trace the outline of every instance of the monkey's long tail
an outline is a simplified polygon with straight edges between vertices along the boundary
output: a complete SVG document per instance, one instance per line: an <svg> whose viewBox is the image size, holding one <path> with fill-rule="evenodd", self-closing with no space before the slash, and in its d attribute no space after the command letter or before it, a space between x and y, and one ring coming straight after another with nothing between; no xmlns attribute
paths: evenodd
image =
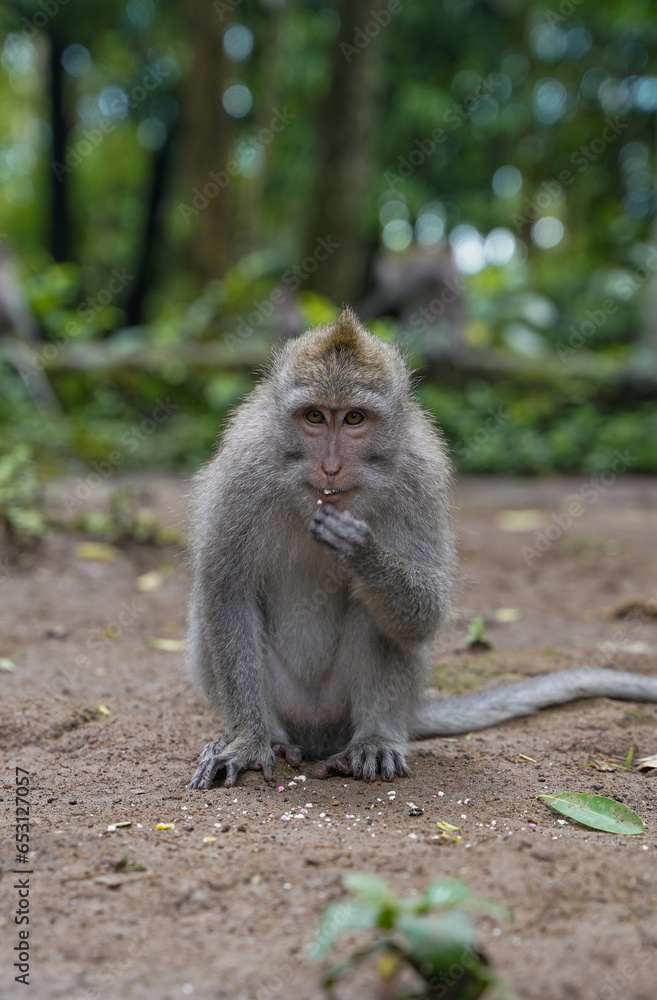
<svg viewBox="0 0 657 1000"><path fill-rule="evenodd" d="M543 708L584 698L601 697L642 702L657 702L657 678L647 677L604 669L583 668L552 673L475 694L443 699L426 700L420 708L412 735L414 739L463 734L536 713Z"/></svg>

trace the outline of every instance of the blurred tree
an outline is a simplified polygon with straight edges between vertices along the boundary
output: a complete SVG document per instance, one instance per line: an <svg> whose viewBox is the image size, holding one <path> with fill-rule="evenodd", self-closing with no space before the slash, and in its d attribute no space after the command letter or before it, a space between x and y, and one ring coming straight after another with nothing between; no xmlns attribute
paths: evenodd
<svg viewBox="0 0 657 1000"><path fill-rule="evenodd" d="M332 57L328 90L317 107L314 120L316 137L313 165L315 179L308 207L304 237L304 253L312 258L320 238L339 245L309 278L308 285L337 302L354 302L361 292L367 257L366 249L368 240L364 222L366 203L372 184L374 168L374 137L380 124L385 42L389 35L392 16L387 10L373 12L370 0L339 0L337 10L340 20L339 34L332 44ZM377 13L390 19L383 27L376 17Z"/></svg>
<svg viewBox="0 0 657 1000"><path fill-rule="evenodd" d="M228 65L222 42L225 31L230 25L233 4L225 3L212 4L207 0L188 0L184 5L191 55L186 85L184 120L185 185L190 190L184 200L194 211L189 247L189 261L194 275L200 284L222 275L237 258L234 243L234 224L236 203L233 174L228 172L229 151L233 134L232 121L223 107L222 97L227 85Z"/></svg>

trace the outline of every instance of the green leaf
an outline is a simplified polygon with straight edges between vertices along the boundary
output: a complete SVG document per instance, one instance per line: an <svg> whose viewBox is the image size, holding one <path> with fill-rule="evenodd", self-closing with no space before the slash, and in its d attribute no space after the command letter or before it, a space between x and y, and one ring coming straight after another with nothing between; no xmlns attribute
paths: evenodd
<svg viewBox="0 0 657 1000"><path fill-rule="evenodd" d="M405 936L415 959L430 966L433 974L448 970L451 965L458 964L465 966L473 963L477 937L476 926L465 913L457 912L443 915L402 915L398 921L398 928Z"/></svg>
<svg viewBox="0 0 657 1000"><path fill-rule="evenodd" d="M467 630L467 640L469 644L482 640L483 638L485 626L485 619L481 616L477 616L469 622Z"/></svg>
<svg viewBox="0 0 657 1000"><path fill-rule="evenodd" d="M343 880L344 885L368 902L388 906L395 898L392 888L383 880L369 873L358 872L346 875Z"/></svg>
<svg viewBox="0 0 657 1000"><path fill-rule="evenodd" d="M354 900L330 903L324 910L319 931L315 940L310 946L308 953L311 959L320 960L329 952L335 941L343 932L368 930L377 926L381 908Z"/></svg>
<svg viewBox="0 0 657 1000"><path fill-rule="evenodd" d="M548 794L536 796L557 811L585 826L606 832L622 835L635 835L644 833L643 820L633 811L623 804L607 797L573 792L564 792L557 794Z"/></svg>
<svg viewBox="0 0 657 1000"><path fill-rule="evenodd" d="M451 907L466 902L470 897L470 892L466 883L458 879L446 879L430 884L420 898L401 900L402 909L406 912L412 912L416 913L437 907Z"/></svg>

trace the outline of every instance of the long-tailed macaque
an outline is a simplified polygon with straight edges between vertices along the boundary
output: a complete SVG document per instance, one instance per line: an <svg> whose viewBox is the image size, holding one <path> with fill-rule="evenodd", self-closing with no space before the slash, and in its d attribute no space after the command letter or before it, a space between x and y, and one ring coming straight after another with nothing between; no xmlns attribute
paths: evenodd
<svg viewBox="0 0 657 1000"><path fill-rule="evenodd" d="M219 772L230 787L243 769L261 769L266 780L272 779L275 754L298 767L303 757L317 760L316 776L351 775L369 780L405 775L409 739L468 732L534 712L545 706L596 695L641 700L657 700L657 680L606 670L569 670L466 697L422 702L432 640L449 613L454 571L453 537L450 525L450 468L438 430L412 397L410 376L397 350L366 331L347 309L333 325L313 329L279 349L265 378L234 413L215 458L197 475L194 496L194 581L190 615L190 666L210 699L222 712L226 733L205 747L190 787L207 788Z"/></svg>

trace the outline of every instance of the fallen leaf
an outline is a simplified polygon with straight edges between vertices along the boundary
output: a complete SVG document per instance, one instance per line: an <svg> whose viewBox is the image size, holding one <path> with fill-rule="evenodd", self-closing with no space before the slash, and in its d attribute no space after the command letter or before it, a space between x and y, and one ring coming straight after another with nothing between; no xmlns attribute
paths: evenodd
<svg viewBox="0 0 657 1000"><path fill-rule="evenodd" d="M544 801L555 810L575 821L590 828L621 835L635 835L644 833L644 825L642 820L637 814L622 803L608 797L572 792L538 795L537 799Z"/></svg>
<svg viewBox="0 0 657 1000"><path fill-rule="evenodd" d="M171 652L179 652L185 650L185 640L181 640L165 638L149 637L147 640L147 644L151 647L162 651Z"/></svg>
<svg viewBox="0 0 657 1000"><path fill-rule="evenodd" d="M453 831L451 832L457 831L460 829L459 827L451 824L444 821L437 821L436 824L437 827L444 831Z"/></svg>
<svg viewBox="0 0 657 1000"><path fill-rule="evenodd" d="M78 558L85 560L103 562L115 561L118 551L115 547L104 543L96 542L84 542L78 544L75 549L75 553Z"/></svg>
<svg viewBox="0 0 657 1000"><path fill-rule="evenodd" d="M218 837L209 835L202 838L202 843L214 843L218 841Z"/></svg>
<svg viewBox="0 0 657 1000"><path fill-rule="evenodd" d="M524 510L502 510L497 513L496 518L497 525L503 530L509 532L528 532L536 530L542 527L546 521L546 517L540 510L534 509L528 509Z"/></svg>
<svg viewBox="0 0 657 1000"><path fill-rule="evenodd" d="M106 716L107 716L111 715L111 711L105 706L103 705L99 705L96 710L99 714Z"/></svg>
<svg viewBox="0 0 657 1000"><path fill-rule="evenodd" d="M156 825L156 829L161 831L168 830L172 829L174 825L173 823L159 823Z"/></svg>
<svg viewBox="0 0 657 1000"><path fill-rule="evenodd" d="M493 613L493 619L499 623L512 623L521 620L522 616L519 609L510 607L497 608Z"/></svg>
<svg viewBox="0 0 657 1000"><path fill-rule="evenodd" d="M519 756L519 757L525 760L533 763L537 763L537 761L533 758L523 754L521 753L517 755Z"/></svg>
<svg viewBox="0 0 657 1000"><path fill-rule="evenodd" d="M109 888L114 889L130 883L135 882L153 879L161 877L160 873L152 872L135 872L134 874L126 871L126 874L118 875L102 875L94 879L95 884L103 885Z"/></svg>
<svg viewBox="0 0 657 1000"><path fill-rule="evenodd" d="M4 657L0 657L0 671L11 673L16 672L16 667L15 663L11 660Z"/></svg>
<svg viewBox="0 0 657 1000"><path fill-rule="evenodd" d="M646 769L650 769L657 768L657 756L653 756L640 759L637 762L637 769L641 770Z"/></svg>
<svg viewBox="0 0 657 1000"><path fill-rule="evenodd" d="M164 578L158 570L153 570L143 574L136 579L136 586L138 590L146 592L158 589L164 581Z"/></svg>

